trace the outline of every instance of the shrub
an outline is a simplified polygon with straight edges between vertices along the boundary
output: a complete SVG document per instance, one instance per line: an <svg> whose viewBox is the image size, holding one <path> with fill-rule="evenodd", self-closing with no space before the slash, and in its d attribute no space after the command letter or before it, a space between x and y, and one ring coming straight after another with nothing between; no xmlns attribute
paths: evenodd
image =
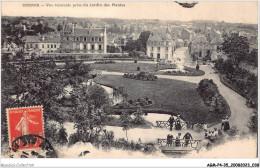
<svg viewBox="0 0 260 168"><path fill-rule="evenodd" d="M249 124L249 126L248 126L251 132L256 133L258 132L258 119L257 112L254 112L250 119Z"/></svg>
<svg viewBox="0 0 260 168"><path fill-rule="evenodd" d="M155 145L153 143L149 143L145 145L144 148L144 152L147 153L152 153L156 151Z"/></svg>
<svg viewBox="0 0 260 168"><path fill-rule="evenodd" d="M67 134L65 128L63 126L59 126L59 123L55 122L48 122L45 127L45 136L49 138L47 139L52 143L62 144L62 145L68 142L67 138Z"/></svg>

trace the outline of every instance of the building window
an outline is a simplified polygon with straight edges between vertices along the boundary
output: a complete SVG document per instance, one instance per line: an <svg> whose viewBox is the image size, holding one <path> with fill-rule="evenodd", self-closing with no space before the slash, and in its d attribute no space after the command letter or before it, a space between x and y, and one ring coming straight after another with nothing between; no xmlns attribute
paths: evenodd
<svg viewBox="0 0 260 168"><path fill-rule="evenodd" d="M35 44L35 47L38 48L38 44Z"/></svg>
<svg viewBox="0 0 260 168"><path fill-rule="evenodd" d="M155 48L151 47L151 51L155 50L153 49Z"/></svg>
<svg viewBox="0 0 260 168"><path fill-rule="evenodd" d="M86 37L84 37L84 41L86 41Z"/></svg>
<svg viewBox="0 0 260 168"><path fill-rule="evenodd" d="M76 41L79 41L79 37L76 37Z"/></svg>
<svg viewBox="0 0 260 168"><path fill-rule="evenodd" d="M47 45L47 48L49 48L49 45Z"/></svg>
<svg viewBox="0 0 260 168"><path fill-rule="evenodd" d="M84 50L88 49L87 48L87 45L84 45Z"/></svg>
<svg viewBox="0 0 260 168"><path fill-rule="evenodd" d="M29 48L29 44L27 44L27 48Z"/></svg>
<svg viewBox="0 0 260 168"><path fill-rule="evenodd" d="M99 45L99 50L102 50L102 45Z"/></svg>
<svg viewBox="0 0 260 168"><path fill-rule="evenodd" d="M51 45L51 48L53 48L53 45Z"/></svg>
<svg viewBox="0 0 260 168"><path fill-rule="evenodd" d="M42 44L42 48L44 48L44 44Z"/></svg>
<svg viewBox="0 0 260 168"><path fill-rule="evenodd" d="M99 37L99 41L101 41L101 37Z"/></svg>
<svg viewBox="0 0 260 168"><path fill-rule="evenodd" d="M67 41L69 41L69 37L67 37Z"/></svg>
<svg viewBox="0 0 260 168"><path fill-rule="evenodd" d="M152 53L150 55L153 59L153 53Z"/></svg>
<svg viewBox="0 0 260 168"><path fill-rule="evenodd" d="M157 47L157 51L160 52L160 47Z"/></svg>
<svg viewBox="0 0 260 168"><path fill-rule="evenodd" d="M94 50L94 45L91 45L91 49Z"/></svg>
<svg viewBox="0 0 260 168"><path fill-rule="evenodd" d="M30 44L30 48L32 48L32 44Z"/></svg>
<svg viewBox="0 0 260 168"><path fill-rule="evenodd" d="M56 48L56 44L55 43L54 48Z"/></svg>
<svg viewBox="0 0 260 168"><path fill-rule="evenodd" d="M93 38L92 36L91 41L94 41L94 37Z"/></svg>
<svg viewBox="0 0 260 168"><path fill-rule="evenodd" d="M168 47L166 47L166 51L168 51Z"/></svg>
<svg viewBox="0 0 260 168"><path fill-rule="evenodd" d="M166 42L166 45L169 45L169 42Z"/></svg>

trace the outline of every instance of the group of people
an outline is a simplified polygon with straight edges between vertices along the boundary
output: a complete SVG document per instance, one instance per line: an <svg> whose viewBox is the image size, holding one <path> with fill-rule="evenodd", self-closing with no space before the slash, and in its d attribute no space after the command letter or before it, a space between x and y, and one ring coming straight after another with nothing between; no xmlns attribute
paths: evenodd
<svg viewBox="0 0 260 168"><path fill-rule="evenodd" d="M170 131L172 131L173 126L175 123L175 129L177 130L181 130L182 129L180 115L177 115L177 117L175 120L172 114L168 121L170 126Z"/></svg>
<svg viewBox="0 0 260 168"><path fill-rule="evenodd" d="M206 130L205 131L205 139L209 139L210 141L214 141L216 139L220 136L222 135L222 134L221 130L219 130L216 128L213 129L215 130L208 130L210 131Z"/></svg>
<svg viewBox="0 0 260 168"><path fill-rule="evenodd" d="M175 139L174 139L173 135L169 134L167 136L167 146L173 146L177 147L181 146L181 133L178 133L178 134ZM191 140L193 140L192 136L188 131L183 137L182 139L184 139L184 146L187 147Z"/></svg>

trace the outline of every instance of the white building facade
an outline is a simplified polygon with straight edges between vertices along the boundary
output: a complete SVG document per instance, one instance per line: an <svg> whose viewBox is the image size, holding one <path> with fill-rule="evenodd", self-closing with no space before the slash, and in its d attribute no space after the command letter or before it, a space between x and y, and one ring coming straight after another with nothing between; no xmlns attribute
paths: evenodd
<svg viewBox="0 0 260 168"><path fill-rule="evenodd" d="M151 34L148 39L147 43L147 47L146 54L148 57L154 58L154 61L167 63L172 61L173 55L175 48L174 42L169 34L159 35L155 35Z"/></svg>

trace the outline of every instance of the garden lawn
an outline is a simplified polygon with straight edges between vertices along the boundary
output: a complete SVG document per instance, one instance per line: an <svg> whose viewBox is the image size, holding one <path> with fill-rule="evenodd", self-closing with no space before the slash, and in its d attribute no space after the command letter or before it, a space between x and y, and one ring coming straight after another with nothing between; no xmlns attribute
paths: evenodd
<svg viewBox="0 0 260 168"><path fill-rule="evenodd" d="M202 99L197 92L196 89L199 86L196 84L182 81L167 79L157 79L157 81L146 81L124 78L122 76L114 75L101 75L103 76L96 77L95 80L97 83L113 87L123 86L128 94L128 100L135 100L142 97L147 97L154 101L154 105L144 110L144 112L148 112L165 113L169 114L171 113L176 115L180 114L183 119L189 122L194 123L213 123L221 121L220 117L216 113L211 112L211 108L205 105Z"/></svg>

